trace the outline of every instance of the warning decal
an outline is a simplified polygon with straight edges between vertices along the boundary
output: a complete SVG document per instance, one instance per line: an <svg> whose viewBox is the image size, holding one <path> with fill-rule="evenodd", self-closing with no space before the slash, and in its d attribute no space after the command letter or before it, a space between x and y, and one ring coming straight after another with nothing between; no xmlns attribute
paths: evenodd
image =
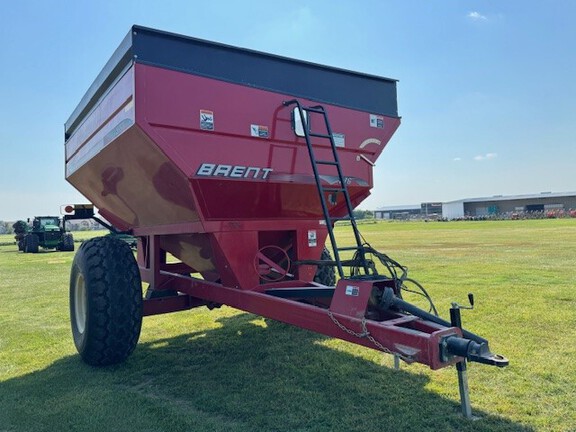
<svg viewBox="0 0 576 432"><path fill-rule="evenodd" d="M213 131L214 129L214 114L212 111L206 110L200 110L200 128L203 130L208 130Z"/></svg>
<svg viewBox="0 0 576 432"><path fill-rule="evenodd" d="M317 235L316 230L309 230L308 233L308 246L311 247L316 247L317 245Z"/></svg>
<svg viewBox="0 0 576 432"><path fill-rule="evenodd" d="M332 134L334 142L334 143L336 147L345 147L345 135L341 133L334 133Z"/></svg>
<svg viewBox="0 0 576 432"><path fill-rule="evenodd" d="M370 125L371 127L380 128L384 128L384 118L383 116L370 114Z"/></svg>
<svg viewBox="0 0 576 432"><path fill-rule="evenodd" d="M359 292L360 290L358 286L354 286L348 285L347 284L345 294L348 296L352 296L356 297L359 296Z"/></svg>
<svg viewBox="0 0 576 432"><path fill-rule="evenodd" d="M269 131L267 126L264 126L252 124L250 128L251 136L256 137L264 138L268 138L269 136Z"/></svg>

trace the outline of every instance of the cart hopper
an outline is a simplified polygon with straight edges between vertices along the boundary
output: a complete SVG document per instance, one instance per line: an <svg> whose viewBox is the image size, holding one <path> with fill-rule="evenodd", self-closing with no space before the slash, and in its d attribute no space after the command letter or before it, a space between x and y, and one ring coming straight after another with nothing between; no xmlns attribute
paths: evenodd
<svg viewBox="0 0 576 432"><path fill-rule="evenodd" d="M249 288L259 283L259 276L251 264L261 249L272 244L288 251L296 259L319 259L326 235L321 205L305 138L296 135L294 129L301 120L296 110L282 103L296 98L304 105L323 105L328 113L352 205L356 206L368 196L373 185L373 164L399 125L396 98L396 81L134 26L99 75L65 125L66 179L98 207L103 216L119 228L143 235L159 235L162 247L211 279L222 279L226 285ZM347 215L343 194L326 192L329 214L334 217ZM330 159L330 141L311 136L317 159ZM322 182L327 188L339 181L333 166L318 166ZM301 266L296 277L307 282L314 276L315 266ZM322 131L324 127L322 117L309 114L310 127Z"/></svg>

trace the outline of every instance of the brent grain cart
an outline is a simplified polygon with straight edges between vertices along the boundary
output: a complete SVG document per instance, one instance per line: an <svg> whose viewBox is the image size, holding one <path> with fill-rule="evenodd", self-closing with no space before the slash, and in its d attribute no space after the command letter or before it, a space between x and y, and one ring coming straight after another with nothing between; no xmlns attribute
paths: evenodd
<svg viewBox="0 0 576 432"><path fill-rule="evenodd" d="M491 353L486 340L460 328L458 306L454 304L450 323L401 299L407 279L406 268L363 242L351 210L371 193L374 163L400 124L397 108L395 80L334 68L134 26L114 53L65 124L66 179L97 207L101 215L121 230L128 231L138 238L137 259L125 243L109 237L88 240L79 248L71 270L70 293L73 340L83 360L95 366L123 362L136 348L143 316L185 310L201 306L216 307L223 304L395 355L397 359L429 365L433 370L458 363L464 381L465 359L498 366L507 365L507 359ZM332 227L343 219L352 244L337 244ZM141 281L149 285L143 297ZM337 269L337 284L330 269Z"/></svg>

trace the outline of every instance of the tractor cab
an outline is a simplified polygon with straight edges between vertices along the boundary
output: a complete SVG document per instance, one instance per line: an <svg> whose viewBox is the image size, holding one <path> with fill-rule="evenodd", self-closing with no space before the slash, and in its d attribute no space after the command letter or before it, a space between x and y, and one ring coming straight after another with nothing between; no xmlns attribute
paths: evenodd
<svg viewBox="0 0 576 432"><path fill-rule="evenodd" d="M47 231L61 231L60 222L60 218L55 216L40 216L34 218L33 224L33 228L42 230Z"/></svg>

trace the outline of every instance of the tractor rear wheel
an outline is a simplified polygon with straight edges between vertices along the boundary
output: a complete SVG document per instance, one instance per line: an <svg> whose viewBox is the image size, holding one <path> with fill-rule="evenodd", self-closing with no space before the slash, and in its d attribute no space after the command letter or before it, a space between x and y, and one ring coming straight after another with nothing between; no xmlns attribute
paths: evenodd
<svg viewBox="0 0 576 432"><path fill-rule="evenodd" d="M72 332L75 345L84 362L96 366L112 365L126 360L136 347L141 329L143 304L141 282L138 266L131 249L125 242L111 237L98 237L82 243L73 261L70 279L70 311Z"/></svg>
<svg viewBox="0 0 576 432"><path fill-rule="evenodd" d="M62 251L74 251L74 242L73 235L70 233L66 233L62 235L62 237L61 241L58 246L58 249Z"/></svg>
<svg viewBox="0 0 576 432"><path fill-rule="evenodd" d="M318 266L316 273L314 277L314 282L319 283L326 286L336 286L336 279L335 270L334 266ZM328 249L324 248L321 255L321 261L333 261L332 257Z"/></svg>
<svg viewBox="0 0 576 432"><path fill-rule="evenodd" d="M39 237L35 234L27 234L24 239L24 252L27 253L37 253L39 250Z"/></svg>

